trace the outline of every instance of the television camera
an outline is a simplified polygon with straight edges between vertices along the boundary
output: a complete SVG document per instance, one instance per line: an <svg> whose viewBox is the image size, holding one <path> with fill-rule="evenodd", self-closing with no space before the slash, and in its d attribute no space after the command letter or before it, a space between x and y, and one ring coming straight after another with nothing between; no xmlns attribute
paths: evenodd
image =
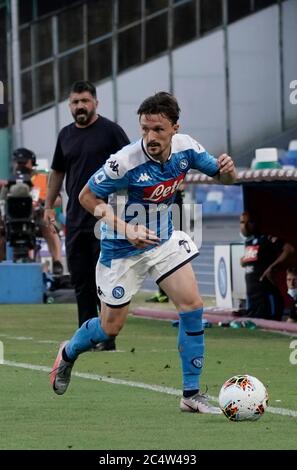
<svg viewBox="0 0 297 470"><path fill-rule="evenodd" d="M24 148L19 148L13 152L13 175L8 181L4 193L4 197L2 194L2 218L4 222L4 237L12 249L13 253L13 261L32 261L35 257L35 253L37 249L36 242L36 235L39 229L37 213L41 209L34 193L33 185L31 180L32 174L36 165L36 155L31 151ZM30 251L33 251L34 255L30 257Z"/></svg>

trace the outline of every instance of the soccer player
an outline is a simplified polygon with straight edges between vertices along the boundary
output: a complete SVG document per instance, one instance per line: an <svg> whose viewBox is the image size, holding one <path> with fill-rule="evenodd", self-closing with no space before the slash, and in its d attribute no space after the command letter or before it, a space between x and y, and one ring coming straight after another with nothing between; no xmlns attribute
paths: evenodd
<svg viewBox="0 0 297 470"><path fill-rule="evenodd" d="M182 411L217 414L221 411L208 403L207 399L200 391L200 375L203 367L204 349L204 332L202 326L203 304L190 261L198 255L198 249L186 233L174 230L172 226L170 207L174 200L174 194L190 169L197 169L224 184L232 183L236 176L234 164L230 156L223 154L216 159L207 152L201 145L188 135L178 134L179 105L174 96L165 92L159 92L145 100L138 109L139 120L142 138L138 141L125 147L107 160L103 168L96 172L80 193L80 201L84 208L106 224L102 228L101 254L97 267L98 292L103 306L100 320L94 318L83 324L70 341L60 347L51 375L51 381L55 393L62 395L69 385L72 367L79 354L90 349L92 345L117 335L126 321L132 296L138 291L146 275L150 274L175 304L180 317L178 341L178 348L181 360L183 383L183 396L179 405ZM125 189L128 195L123 218L115 214L111 206L105 203L104 199L111 194ZM133 220L136 211L143 216ZM155 227L150 223L152 219L156 221Z"/></svg>

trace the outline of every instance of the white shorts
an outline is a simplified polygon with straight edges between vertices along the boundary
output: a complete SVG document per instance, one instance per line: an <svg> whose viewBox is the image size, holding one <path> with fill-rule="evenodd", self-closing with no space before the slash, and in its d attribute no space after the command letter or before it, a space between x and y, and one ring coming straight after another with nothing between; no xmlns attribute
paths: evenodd
<svg viewBox="0 0 297 470"><path fill-rule="evenodd" d="M158 283L182 266L189 262L199 254L197 247L188 235L181 231L174 231L170 239L162 244L141 254L125 258L116 259L112 260L111 267L107 267L98 261L96 269L96 278L97 290L100 300L109 306L114 307L121 307L127 304L131 301L132 296L136 294L148 274Z"/></svg>

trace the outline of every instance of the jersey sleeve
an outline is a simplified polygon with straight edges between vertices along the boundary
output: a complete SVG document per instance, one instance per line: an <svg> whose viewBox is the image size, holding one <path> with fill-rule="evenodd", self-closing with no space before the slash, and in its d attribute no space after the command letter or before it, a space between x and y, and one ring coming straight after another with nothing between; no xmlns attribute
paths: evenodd
<svg viewBox="0 0 297 470"><path fill-rule="evenodd" d="M193 139L191 137L191 155L192 159L191 164L191 168L198 170L202 173L206 174L208 176L212 177L216 176L219 172L219 166L216 158L205 150L203 146Z"/></svg>
<svg viewBox="0 0 297 470"><path fill-rule="evenodd" d="M59 135L57 142L55 150L51 167L54 170L60 172L66 172L66 163L61 144L60 136Z"/></svg>
<svg viewBox="0 0 297 470"><path fill-rule="evenodd" d="M110 177L110 172L106 164L102 168L97 171L88 181L88 185L90 189L96 196L100 198L105 199L111 194L128 187L128 175L126 172L121 178L119 174L117 177Z"/></svg>

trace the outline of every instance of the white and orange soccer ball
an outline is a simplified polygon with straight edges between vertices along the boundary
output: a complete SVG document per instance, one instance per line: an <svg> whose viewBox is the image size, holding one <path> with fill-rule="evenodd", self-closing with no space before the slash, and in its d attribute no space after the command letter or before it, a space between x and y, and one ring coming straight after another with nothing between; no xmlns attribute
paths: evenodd
<svg viewBox="0 0 297 470"><path fill-rule="evenodd" d="M219 398L219 404L221 409L227 418L232 421L243 421L248 420L252 421L257 420L263 415L268 404L268 394L266 389L262 382L255 377L248 375L236 375L227 380L223 385L220 391Z"/></svg>

